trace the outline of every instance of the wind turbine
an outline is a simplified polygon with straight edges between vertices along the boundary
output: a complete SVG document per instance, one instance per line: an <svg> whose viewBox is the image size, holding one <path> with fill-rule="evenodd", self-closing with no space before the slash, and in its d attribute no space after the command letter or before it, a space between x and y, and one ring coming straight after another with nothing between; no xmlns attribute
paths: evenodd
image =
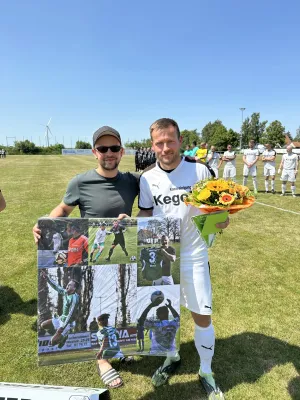
<svg viewBox="0 0 300 400"><path fill-rule="evenodd" d="M44 138L46 138L47 147L49 147L49 134L53 137L50 127L49 126L52 118L51 116L48 122L45 127L46 127Z"/></svg>

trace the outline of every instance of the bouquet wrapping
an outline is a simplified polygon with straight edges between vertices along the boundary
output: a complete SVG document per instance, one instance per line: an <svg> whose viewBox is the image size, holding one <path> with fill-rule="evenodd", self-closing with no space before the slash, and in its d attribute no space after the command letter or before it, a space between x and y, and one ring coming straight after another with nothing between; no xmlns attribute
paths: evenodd
<svg viewBox="0 0 300 400"><path fill-rule="evenodd" d="M255 198L248 187L240 185L233 181L227 181L223 179L215 179L211 178L197 183L193 186L191 193L186 197L185 202L186 205L191 205L201 210L205 215L199 215L191 218L196 227L208 246L209 248L211 246L214 240L216 232L221 231L221 229L216 228L215 224L218 223L225 222L229 214L232 214L252 206L255 202Z"/></svg>

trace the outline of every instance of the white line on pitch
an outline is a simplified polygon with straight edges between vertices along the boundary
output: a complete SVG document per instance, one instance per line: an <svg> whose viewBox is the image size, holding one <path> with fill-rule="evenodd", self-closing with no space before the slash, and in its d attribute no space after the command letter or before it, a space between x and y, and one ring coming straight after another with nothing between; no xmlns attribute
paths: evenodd
<svg viewBox="0 0 300 400"><path fill-rule="evenodd" d="M274 208L278 210L294 214L299 215L300 215L300 212L296 212L294 211L288 210L281 208L270 205L264 203L258 202L257 201L254 203L258 204L268 207Z"/></svg>

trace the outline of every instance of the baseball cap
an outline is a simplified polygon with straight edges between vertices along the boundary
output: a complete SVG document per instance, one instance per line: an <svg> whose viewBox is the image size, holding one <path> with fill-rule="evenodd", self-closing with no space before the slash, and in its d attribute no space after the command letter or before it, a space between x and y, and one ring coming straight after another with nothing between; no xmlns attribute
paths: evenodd
<svg viewBox="0 0 300 400"><path fill-rule="evenodd" d="M102 126L104 127L100 127L93 135L93 146L94 148L95 144L100 137L105 136L112 136L118 139L121 145L121 139L120 135L118 131L108 126Z"/></svg>

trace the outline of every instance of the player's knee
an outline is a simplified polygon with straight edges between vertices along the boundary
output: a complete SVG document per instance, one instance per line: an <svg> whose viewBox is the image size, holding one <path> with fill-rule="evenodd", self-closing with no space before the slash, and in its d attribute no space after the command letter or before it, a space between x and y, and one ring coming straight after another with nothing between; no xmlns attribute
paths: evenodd
<svg viewBox="0 0 300 400"><path fill-rule="evenodd" d="M197 325L200 327L204 328L208 327L211 323L211 317L210 315L206 315L198 314L192 312L192 316L195 323Z"/></svg>

